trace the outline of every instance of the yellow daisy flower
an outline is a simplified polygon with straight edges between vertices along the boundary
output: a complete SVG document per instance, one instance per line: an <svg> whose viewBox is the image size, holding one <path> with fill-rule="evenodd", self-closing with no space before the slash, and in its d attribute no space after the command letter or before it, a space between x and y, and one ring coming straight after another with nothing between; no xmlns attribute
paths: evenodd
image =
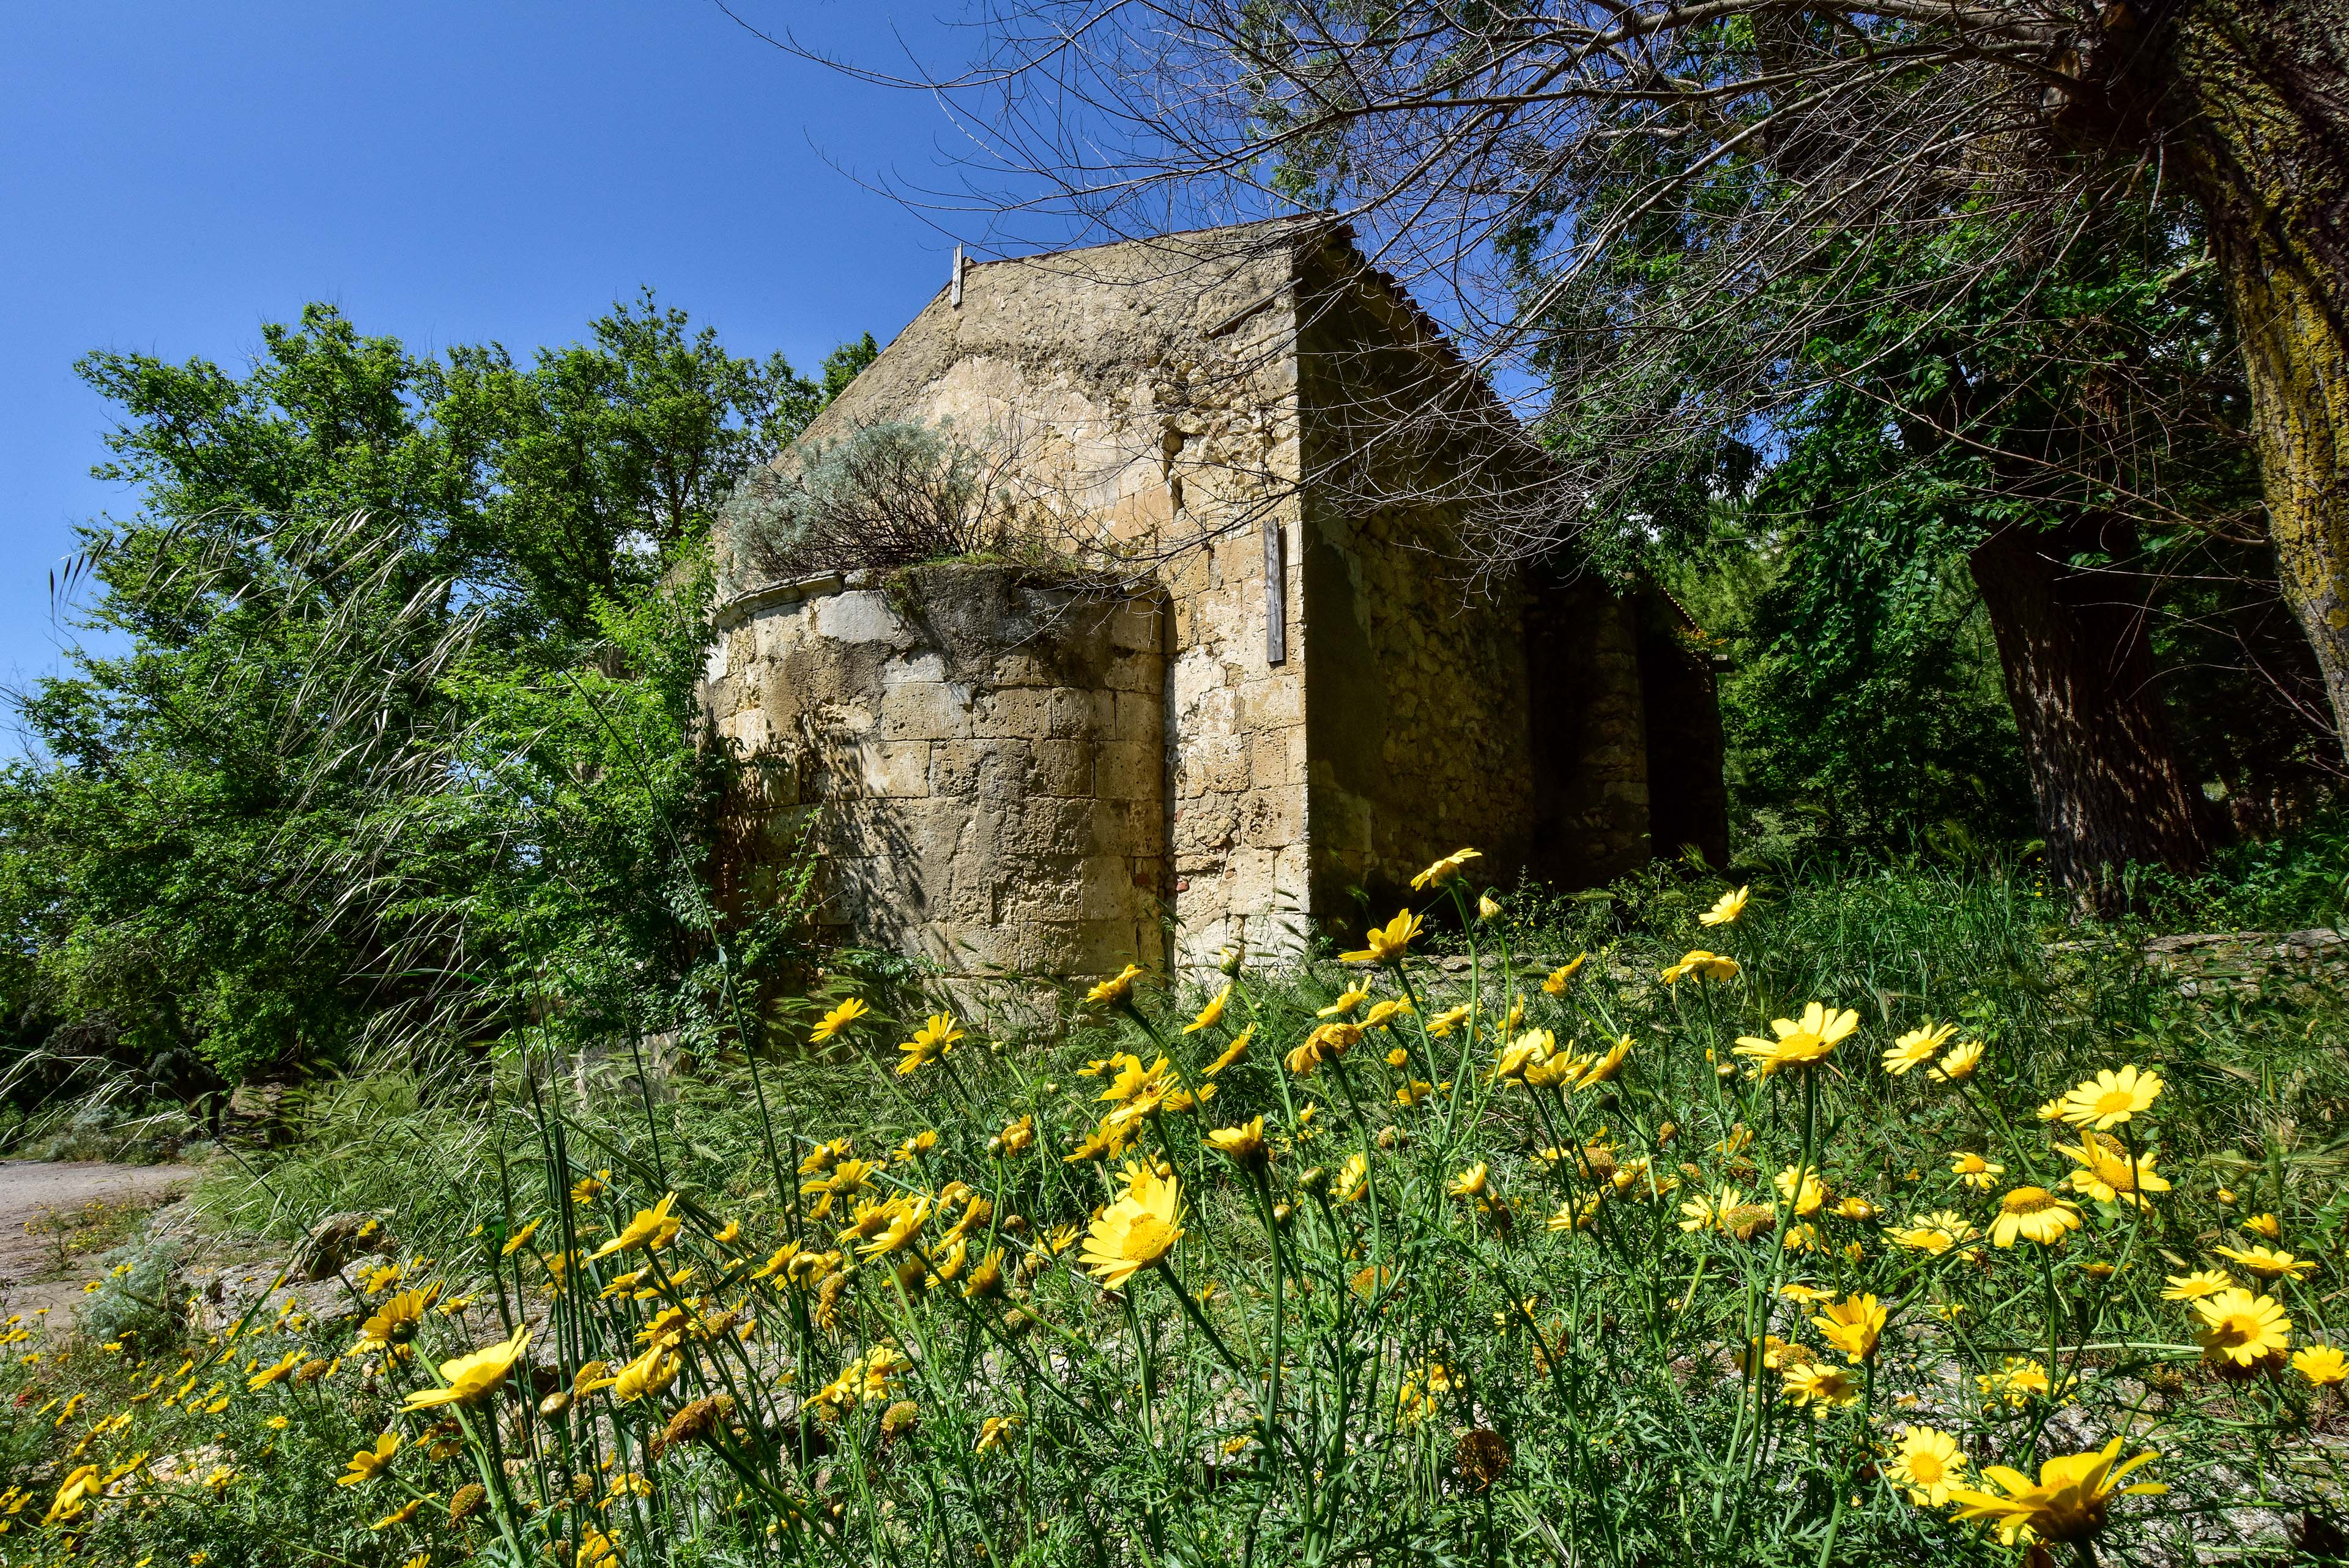
<svg viewBox="0 0 2349 1568"><path fill-rule="evenodd" d="M1179 1188L1175 1180L1145 1170L1137 1172L1125 1196L1105 1208L1088 1231L1081 1261L1106 1289L1120 1289L1135 1272L1165 1258L1181 1236Z"/></svg>
<svg viewBox="0 0 2349 1568"><path fill-rule="evenodd" d="M2039 1187L2024 1186L2009 1190L2001 1199L1999 1213L1992 1223L1991 1237L1994 1247L2011 1248L2018 1238L2042 1244L2051 1244L2084 1222L2077 1206Z"/></svg>
<svg viewBox="0 0 2349 1568"><path fill-rule="evenodd" d="M2064 1096L2062 1118L2070 1124L2105 1131L2149 1108L2164 1087L2162 1079L2130 1064L2117 1070L2100 1070L2092 1080L2078 1085Z"/></svg>
<svg viewBox="0 0 2349 1568"><path fill-rule="evenodd" d="M1971 1151L1961 1151L1951 1154L1951 1174L1960 1179L1966 1186L1980 1190L1988 1190L1996 1184L1997 1179L2004 1173L2005 1168L2001 1164L1990 1161L1981 1154Z"/></svg>
<svg viewBox="0 0 2349 1568"><path fill-rule="evenodd" d="M1929 1077L1936 1082L1957 1083L1970 1078L1977 1069L1984 1050L1983 1044L1977 1040L1961 1043L1949 1051L1929 1073Z"/></svg>
<svg viewBox="0 0 2349 1568"><path fill-rule="evenodd" d="M1086 1000L1091 1004L1112 1004L1129 1001L1133 984L1143 973L1138 966L1129 963L1117 974L1099 981L1088 990Z"/></svg>
<svg viewBox="0 0 2349 1568"><path fill-rule="evenodd" d="M1953 1437L1930 1428L1910 1427L1903 1429L1899 1449L1884 1472L1887 1478L1905 1490L1913 1503L1921 1507L1940 1507L1949 1503L1953 1489L1963 1480L1969 1465Z"/></svg>
<svg viewBox="0 0 2349 1568"><path fill-rule="evenodd" d="M2241 1251L2220 1245L2215 1251L2255 1276L2263 1279L2282 1277L2303 1278L2315 1270L2318 1264L2314 1259L2299 1259L2290 1252L2259 1246Z"/></svg>
<svg viewBox="0 0 2349 1568"><path fill-rule="evenodd" d="M850 1024L871 1011L868 1004L860 999L851 997L828 1011L810 1030L811 1043L823 1044L833 1039Z"/></svg>
<svg viewBox="0 0 2349 1568"><path fill-rule="evenodd" d="M1951 1496L1960 1505L1954 1519L1982 1521L1997 1531L2010 1546L2028 1536L2035 1541L2061 1542L2085 1539L2099 1532L2106 1524L2111 1499L2117 1494L2160 1493L2168 1489L2155 1482L2122 1487L2117 1483L2132 1470L2158 1456L2150 1449L2116 1467L2123 1439L2116 1435L2101 1451L2052 1458L2042 1464L2037 1482L2005 1466L1986 1467L1982 1476L2001 1489L2000 1494L1956 1488Z"/></svg>
<svg viewBox="0 0 2349 1568"><path fill-rule="evenodd" d="M1471 848L1464 848L1439 859L1413 877L1411 883L1413 890L1419 891L1446 884L1458 877L1470 860L1481 857L1481 852Z"/></svg>
<svg viewBox="0 0 2349 1568"><path fill-rule="evenodd" d="M1231 999L1233 988L1228 981L1202 1009L1194 1021L1184 1027L1183 1033L1195 1033L1206 1030L1220 1021Z"/></svg>
<svg viewBox="0 0 2349 1568"><path fill-rule="evenodd" d="M1230 1041L1220 1054L1201 1071L1204 1077L1213 1078L1224 1069L1246 1055L1251 1044L1256 1026L1251 1023Z"/></svg>
<svg viewBox="0 0 2349 1568"><path fill-rule="evenodd" d="M439 1371L446 1386L409 1393L402 1405L404 1411L450 1405L471 1407L486 1402L503 1385L527 1346L532 1330L525 1324L509 1339L440 1364Z"/></svg>
<svg viewBox="0 0 2349 1568"><path fill-rule="evenodd" d="M1895 1076L1902 1075L1930 1060L1957 1031L1954 1024L1935 1025L1930 1018L1922 1024L1899 1036L1881 1059L1886 1071Z"/></svg>
<svg viewBox="0 0 2349 1568"><path fill-rule="evenodd" d="M1823 1314L1809 1320L1830 1345L1844 1352L1851 1364L1857 1365L1873 1358L1879 1337L1889 1319L1889 1312L1874 1294L1856 1294L1825 1307Z"/></svg>
<svg viewBox="0 0 2349 1568"><path fill-rule="evenodd" d="M1409 943L1419 933L1423 919L1402 909L1383 928L1372 927L1365 934L1366 948L1340 954L1341 962L1396 963L1405 955Z"/></svg>
<svg viewBox="0 0 2349 1568"><path fill-rule="evenodd" d="M2292 1321L2274 1299L2238 1288L2192 1302L2193 1310L2202 1318L2204 1326L2196 1334L2207 1361L2228 1361L2246 1368L2270 1356L2279 1357L2289 1348Z"/></svg>
<svg viewBox="0 0 2349 1568"><path fill-rule="evenodd" d="M2174 1276L2167 1276L2169 1287L2162 1292L2162 1298L2168 1301L2192 1302L2213 1296L2227 1290L2238 1288L2230 1275L2220 1270L2204 1270Z"/></svg>
<svg viewBox="0 0 2349 1568"><path fill-rule="evenodd" d="M1750 887L1741 887L1733 890L1723 894L1712 908L1698 917L1699 923L1705 926L1720 926L1733 923L1741 915L1750 898Z"/></svg>
<svg viewBox="0 0 2349 1568"><path fill-rule="evenodd" d="M1778 1019L1770 1024L1776 1039L1740 1036L1734 1054L1753 1059L1757 1075L1765 1077L1780 1070L1806 1067L1825 1059L1838 1043L1856 1030L1857 1019L1856 1010L1830 1011L1816 1002L1808 1003L1800 1020Z"/></svg>

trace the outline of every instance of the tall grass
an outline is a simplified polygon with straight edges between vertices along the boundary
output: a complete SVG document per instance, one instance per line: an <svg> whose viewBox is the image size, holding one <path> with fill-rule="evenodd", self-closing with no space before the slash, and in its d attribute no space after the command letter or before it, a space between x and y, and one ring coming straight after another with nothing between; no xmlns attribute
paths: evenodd
<svg viewBox="0 0 2349 1568"><path fill-rule="evenodd" d="M2217 1270L2291 1316L2290 1351L2331 1343L2341 1251L2344 1008L2325 985L2192 997L2140 961L2131 931L2073 926L2028 880L1908 870L1757 893L1733 923L1696 924L1719 886L1655 881L1551 918L1512 895L1494 919L1444 894L1475 964L1335 965L1235 976L1216 1020L1202 988L1103 993L1056 1033L900 1053L925 1020L868 1013L831 1043L763 1065L710 1061L656 1093L617 1053L601 1076L520 1042L459 1096L443 1085L357 1085L317 1102L313 1138L202 1197L222 1220L289 1237L318 1211L367 1208L398 1233L402 1265L358 1281L350 1319L269 1318L200 1352L177 1406L170 1377L47 1364L7 1375L24 1387L87 1376L132 1419L86 1442L90 1463L205 1441L233 1459L219 1498L144 1469L36 1541L131 1562L161 1543L243 1562L730 1563L1997 1563L2022 1555L1905 1469L1928 1428L1951 1439L1965 1483L2118 1441L2168 1492L2114 1497L2077 1521L2043 1512L2044 1546L2083 1559L2321 1547L2341 1491L2332 1432L2345 1417L2321 1360L2230 1356L2169 1278ZM2064 1185L2086 1143L2037 1109L2101 1068L2155 1069L2165 1085L2109 1146L2172 1184L2141 1208ZM1733 1046L1818 1002L1857 1015L1819 1064L1760 1074ZM2005 1193L2052 1188L2081 1222L2052 1243L1991 1240ZM316 1469L382 1430L405 1439L382 1478L326 1493L263 1452ZM454 1358L528 1325L528 1348L470 1399L400 1411L464 1369ZM1895 1076L1878 1058L1927 1019L1956 1026L1925 1065ZM2313 1272L2260 1279L2219 1249L2285 1248ZM1697 945L1734 960L1733 979L1658 978ZM1830 1306L1868 1322L1868 1297L1886 1314L1869 1346L1837 1347ZM1589 959L1546 989L1526 950L1555 961L1561 940L1593 942ZM1104 1253L1154 1251L1167 1218L1183 1236L1110 1290ZM243 1386L290 1355L333 1376ZM1971 1075L1929 1076L1969 1041L1985 1047ZM1952 1174L1958 1155L2004 1167L1977 1189ZM398 1331L370 1350L363 1314Z"/></svg>

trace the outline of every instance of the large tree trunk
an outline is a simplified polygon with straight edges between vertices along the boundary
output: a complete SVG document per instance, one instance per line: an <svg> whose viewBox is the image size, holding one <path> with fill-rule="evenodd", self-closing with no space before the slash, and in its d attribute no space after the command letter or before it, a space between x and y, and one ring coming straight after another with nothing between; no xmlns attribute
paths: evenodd
<svg viewBox="0 0 2349 1568"><path fill-rule="evenodd" d="M2209 218L2241 338L2251 392L2251 420L2283 588L2315 651L2343 742L2349 746L2349 0L2187 0L2170 40L2174 95L2162 108L2187 155L2186 171Z"/></svg>
<svg viewBox="0 0 2349 1568"><path fill-rule="evenodd" d="M2075 572L2067 563L2073 555L2127 544L2099 537L2095 524L2055 533L2002 528L1972 552L1969 564L1990 616L2038 804L2049 871L2102 915L2117 914L2127 901L2119 873L2128 862L2155 862L2183 873L2200 869L2209 853L2199 803L2178 763L2157 695L2143 605L2125 602L2118 576Z"/></svg>

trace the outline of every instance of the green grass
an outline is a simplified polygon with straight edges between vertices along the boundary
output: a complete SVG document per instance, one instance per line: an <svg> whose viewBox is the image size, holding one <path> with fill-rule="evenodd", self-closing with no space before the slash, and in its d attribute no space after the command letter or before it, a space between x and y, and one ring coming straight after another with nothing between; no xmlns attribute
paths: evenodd
<svg viewBox="0 0 2349 1568"><path fill-rule="evenodd" d="M1904 867L1760 888L1734 926L1696 924L1722 884L1661 870L1594 901L1511 891L1473 937L1495 967L1405 971L1421 1004L1306 1075L1281 1065L1359 970L1241 976L1221 1023L1184 1033L1204 993L1089 1008L1051 1038L968 1038L905 1077L892 1069L918 1016L862 1020L845 1044L750 1065L713 1054L648 1105L615 1064L600 1075L516 1048L479 1076L357 1081L312 1100L307 1137L251 1172L217 1168L195 1199L218 1225L291 1239L324 1211L375 1211L446 1292L476 1296L470 1319L425 1314L426 1363L533 1319L543 1395L678 1332L657 1392L603 1387L531 1417L510 1397L435 1442L396 1397L432 1378L352 1349L355 1318L198 1347L198 1389L225 1382L227 1406L123 1402L160 1372L88 1348L0 1369L7 1480L38 1495L0 1545L7 1563L57 1560L69 1532L35 1525L93 1419L132 1418L90 1440L84 1459L217 1450L222 1484L130 1482L80 1526L79 1561L285 1563L539 1562L613 1533L626 1562L1877 1563L2009 1561L2008 1547L1904 1496L1886 1473L1905 1427L1948 1431L1973 1460L2022 1466L2121 1438L2170 1491L2118 1500L2096 1549L2118 1562L2220 1550L2279 1558L2308 1516L2339 1511L2341 1397L2288 1369L2221 1376L2164 1281L2251 1243L2238 1220L2268 1212L2313 1277L2263 1285L2294 1318L2294 1345L2330 1340L2342 1272L2349 1006L2328 982L2192 997L2139 959L2140 929L2076 926L2028 877ZM2079 1198L2084 1225L2060 1247L1905 1249L1890 1233L1911 1216L1954 1208L1986 1228L1999 1191L2068 1172L2035 1108L2102 1067L2157 1068L2166 1089L2127 1132L2174 1185L2147 1213ZM1118 1159L1071 1162L1126 1052L1145 1070L1163 1054L1195 1106L1146 1118L1125 1158L1160 1161L1181 1189L1185 1236L1167 1262L1109 1293L1045 1240L1119 1198ZM955 1261L931 1218L911 1250L857 1260L796 1170L818 1142L841 1137L879 1161L866 1197L949 1197L957 1181L991 1204ZM1882 1345L1823 1419L1792 1405L1780 1371L1742 1376L1737 1352L1763 1332L1828 1353L1787 1283L1889 1303ZM1489 1020L1524 997L1531 1027L1586 1054L1630 1039L1620 1072L1573 1093L1491 1077L1498 1038L1424 1028L1474 990ZM1722 1076L1734 1042L1816 1001L1857 1012L1857 1031L1810 1073ZM1885 1073L1879 1054L1928 1017L1986 1044L1982 1067L1961 1087ZM669 1246L569 1266L595 1286L548 1297L549 1258L585 1255L671 1191L682 1229ZM1814 1217L1820 1251L1778 1245L1803 1220L1772 1199L1774 1173L1799 1164L1882 1218ZM345 1362L324 1384L245 1390L242 1369L298 1346ZM388 1428L410 1439L388 1481L331 1487L347 1452ZM1273 1152L1260 1181L1203 1137L1262 1115ZM1683 1228L1682 1203L1731 1188L1763 1206L1737 1227ZM1736 981L1661 984L1658 969L1700 945L1739 959ZM802 1283L750 1270L790 1241L848 1254ZM2010 1358L2038 1363L2064 1397L1982 1397ZM882 1347L910 1365L833 1402L809 1400ZM1505 955L1593 956L1557 997ZM1641 1159L1647 1172L1569 1231L1546 1225ZM460 1525L429 1522L468 1480L487 1485L490 1506ZM1949 1174L1960 1149L2008 1168L1988 1194ZM1002 1248L1003 1295L965 1298L982 1255ZM438 1495L414 1523L365 1529L410 1491ZM1209 1081L1206 1064L1251 1022L1252 1049ZM22 1414L78 1389L90 1396L71 1419ZM563 1503L579 1473L600 1475L598 1504ZM1036 1144L1007 1157L1000 1134L1025 1116ZM1360 1156L1367 1189L1350 1202L1332 1191ZM1010 1440L978 1449L987 1421L1009 1417ZM608 1170L608 1189L574 1201L573 1184ZM1481 1165L1481 1199L1447 1190Z"/></svg>

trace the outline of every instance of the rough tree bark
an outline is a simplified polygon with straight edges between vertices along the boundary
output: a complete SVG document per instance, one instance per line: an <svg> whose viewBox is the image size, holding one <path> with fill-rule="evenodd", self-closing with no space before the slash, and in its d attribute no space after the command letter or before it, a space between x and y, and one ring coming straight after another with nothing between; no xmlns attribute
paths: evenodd
<svg viewBox="0 0 2349 1568"><path fill-rule="evenodd" d="M2185 173L2208 217L2239 327L2250 384L2252 428L2284 590L2318 657L2344 746L2349 749L2349 0L2184 0L2168 38L2156 113L2186 152Z"/></svg>
<svg viewBox="0 0 2349 1568"><path fill-rule="evenodd" d="M2106 536L2114 525L2083 523L2063 531L2004 527L1971 552L1969 566L1989 613L2037 800L2050 874L2104 916L2118 914L2127 902L2119 874L2129 862L2157 863L2182 872L2199 870L2209 850L2199 803L2181 768L2158 701L2142 606L2125 601L2125 576L2080 573L2068 565L2071 556L2093 550L2126 555L2129 540Z"/></svg>

